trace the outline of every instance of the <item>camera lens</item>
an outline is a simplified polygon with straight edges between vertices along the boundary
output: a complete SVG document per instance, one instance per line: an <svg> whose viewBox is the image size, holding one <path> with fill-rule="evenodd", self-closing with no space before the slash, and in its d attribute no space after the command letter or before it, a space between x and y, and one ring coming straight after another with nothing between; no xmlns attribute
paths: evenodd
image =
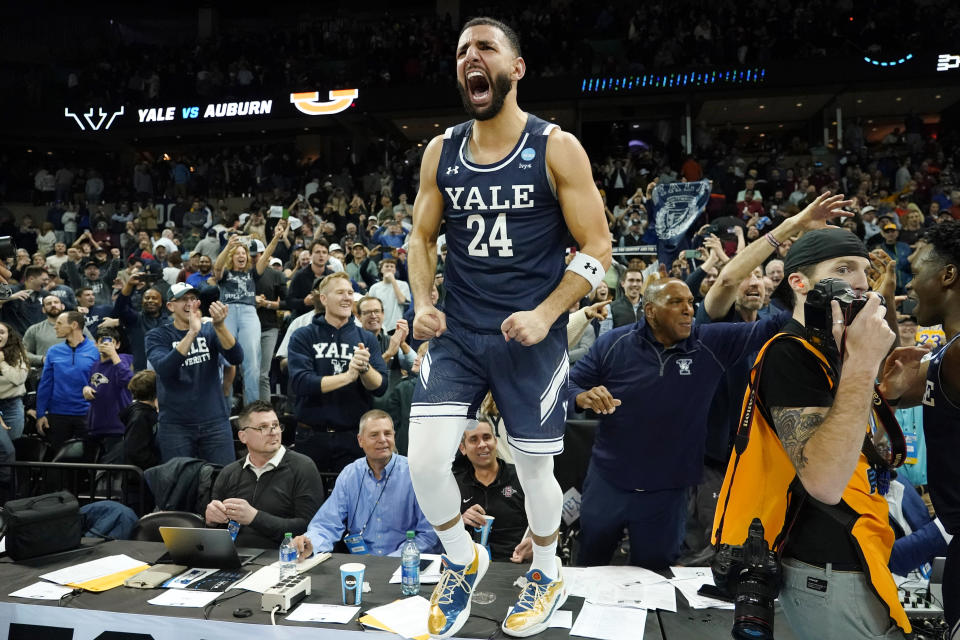
<svg viewBox="0 0 960 640"><path fill-rule="evenodd" d="M737 590L735 601L734 624L732 630L733 637L743 640L773 639L774 617L774 602L777 590L770 582L766 576L754 571L747 571L741 577Z"/></svg>

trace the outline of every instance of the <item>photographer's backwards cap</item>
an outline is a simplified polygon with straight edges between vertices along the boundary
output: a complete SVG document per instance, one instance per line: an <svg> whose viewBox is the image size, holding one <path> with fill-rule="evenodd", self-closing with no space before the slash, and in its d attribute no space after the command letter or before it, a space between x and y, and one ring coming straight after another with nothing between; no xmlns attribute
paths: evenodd
<svg viewBox="0 0 960 640"><path fill-rule="evenodd" d="M838 227L826 227L804 233L790 248L784 260L784 275L772 297L788 303L791 299L788 277L803 267L816 264L830 259L851 256L861 257L869 259L869 254L863 242L851 231Z"/></svg>

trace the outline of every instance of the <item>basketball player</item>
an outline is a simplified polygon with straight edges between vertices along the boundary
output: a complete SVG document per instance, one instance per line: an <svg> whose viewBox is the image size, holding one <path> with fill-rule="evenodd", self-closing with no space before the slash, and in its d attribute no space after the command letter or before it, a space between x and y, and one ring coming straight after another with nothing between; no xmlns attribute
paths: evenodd
<svg viewBox="0 0 960 640"><path fill-rule="evenodd" d="M409 246L410 283L415 304L414 337L432 340L423 362L411 409L409 455L411 476L419 504L445 547L444 572L432 595L428 627L433 638L446 638L457 632L469 616L471 594L490 563L485 550L472 542L459 516L460 494L450 466L464 431L475 426L478 407L489 387L503 416L518 475L526 496L526 509L534 541L532 566L526 575L527 584L501 626L510 636L525 637L542 631L567 596L556 547L563 495L554 477L552 456L562 452L568 370L565 327L568 308L598 285L610 263L611 248L600 196L593 182L589 160L575 137L517 107L517 84L526 73L518 39L511 28L490 18L476 18L465 24L456 49L457 80L464 106L472 120L451 128L430 142L423 158ZM441 223L445 223L447 254L445 270L445 314L430 304L437 256L436 243ZM572 236L580 250L566 268L564 254Z"/></svg>
<svg viewBox="0 0 960 640"><path fill-rule="evenodd" d="M960 333L960 222L947 221L929 228L917 249L909 258L914 279L906 286L917 302L914 313L920 326L930 326L942 323L947 343L930 357L919 360L923 350L913 347L896 350L884 366L881 390L891 403L901 407L922 404L924 433L926 441L928 482L932 501L945 538L949 544L943 578L943 606L945 618L950 627L949 638L960 639L960 465L957 461L960 454L960 348L957 338Z"/></svg>

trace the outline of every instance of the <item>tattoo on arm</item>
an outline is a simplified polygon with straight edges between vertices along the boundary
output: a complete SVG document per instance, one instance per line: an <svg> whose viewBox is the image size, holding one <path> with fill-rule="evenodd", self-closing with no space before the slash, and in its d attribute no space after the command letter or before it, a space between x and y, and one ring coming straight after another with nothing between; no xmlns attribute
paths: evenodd
<svg viewBox="0 0 960 640"><path fill-rule="evenodd" d="M800 407L772 407L771 414L776 430L783 445L798 473L803 471L808 461L805 454L805 447L809 440L824 421L826 413L825 409Z"/></svg>

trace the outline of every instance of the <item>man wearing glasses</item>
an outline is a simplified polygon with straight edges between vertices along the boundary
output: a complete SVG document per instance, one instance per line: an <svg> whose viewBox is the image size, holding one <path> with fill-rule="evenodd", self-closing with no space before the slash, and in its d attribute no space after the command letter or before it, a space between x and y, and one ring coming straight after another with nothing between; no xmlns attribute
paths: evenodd
<svg viewBox="0 0 960 640"><path fill-rule="evenodd" d="M357 303L356 308L357 315L362 328L370 332L377 338L381 348L383 359L391 373L387 395L394 384L400 379L400 369L409 371L416 357L416 352L407 344L406 339L409 334L409 327L407 321L402 318L397 321L396 328L392 334L388 334L383 325L384 321L384 309L382 301L378 298L370 296L362 297Z"/></svg>
<svg viewBox="0 0 960 640"><path fill-rule="evenodd" d="M270 403L255 401L245 406L239 416L238 438L248 448L247 456L226 466L217 477L212 493L213 500L206 507L205 516L208 526L226 526L231 520L240 526L235 542L240 546L259 548L275 548L281 543L287 531L297 536L305 531L309 522L320 506L324 493L321 479L314 463L309 457L286 449L281 443L282 426Z"/></svg>

